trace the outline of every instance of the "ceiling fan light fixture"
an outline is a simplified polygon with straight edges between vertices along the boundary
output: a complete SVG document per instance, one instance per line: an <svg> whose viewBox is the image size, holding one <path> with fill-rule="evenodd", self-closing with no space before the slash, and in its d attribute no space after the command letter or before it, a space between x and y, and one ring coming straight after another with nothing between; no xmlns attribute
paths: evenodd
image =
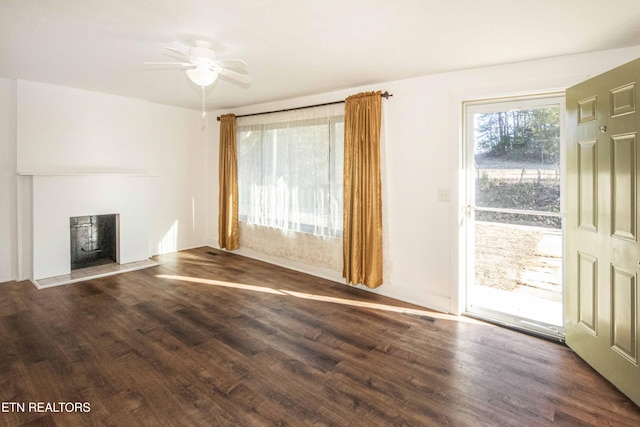
<svg viewBox="0 0 640 427"><path fill-rule="evenodd" d="M186 73L193 83L197 85L202 87L206 87L214 83L218 77L218 73L212 70L205 66L198 66L192 69L186 70Z"/></svg>

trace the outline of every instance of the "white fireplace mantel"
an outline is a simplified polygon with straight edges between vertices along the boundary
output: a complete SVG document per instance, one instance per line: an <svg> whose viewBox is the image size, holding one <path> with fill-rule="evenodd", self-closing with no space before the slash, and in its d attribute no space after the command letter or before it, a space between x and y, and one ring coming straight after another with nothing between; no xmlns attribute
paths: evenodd
<svg viewBox="0 0 640 427"><path fill-rule="evenodd" d="M142 173L98 172L32 173L20 172L19 175L32 175L33 205L32 219L33 231L33 276L35 280L69 274L71 270L70 263L70 231L69 222L71 217L93 215L118 214L120 219L120 263L124 264L148 259L150 255L149 235L150 229L149 197L150 175Z"/></svg>
<svg viewBox="0 0 640 427"><path fill-rule="evenodd" d="M142 177L154 177L158 175L141 172L113 171L20 171L16 174L22 176L119 176Z"/></svg>

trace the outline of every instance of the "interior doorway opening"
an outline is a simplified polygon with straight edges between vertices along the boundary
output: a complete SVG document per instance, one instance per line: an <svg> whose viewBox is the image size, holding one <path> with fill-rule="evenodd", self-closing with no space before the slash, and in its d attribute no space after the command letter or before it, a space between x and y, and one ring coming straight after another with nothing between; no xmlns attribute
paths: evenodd
<svg viewBox="0 0 640 427"><path fill-rule="evenodd" d="M563 277L563 208L562 195L564 180L562 131L564 112L564 97L556 96L526 97L465 103L465 140L466 198L467 270L465 291L466 295L466 314L538 334L562 340L564 316L563 303L564 290Z"/></svg>

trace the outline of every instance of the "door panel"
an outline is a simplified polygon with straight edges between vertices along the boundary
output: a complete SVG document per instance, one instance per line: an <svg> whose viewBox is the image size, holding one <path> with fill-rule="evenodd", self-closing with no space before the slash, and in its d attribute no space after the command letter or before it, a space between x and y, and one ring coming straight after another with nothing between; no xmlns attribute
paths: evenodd
<svg viewBox="0 0 640 427"><path fill-rule="evenodd" d="M586 141L579 141L578 146L578 194L579 198L578 221L580 227L593 231L597 231L597 140L590 140Z"/></svg>
<svg viewBox="0 0 640 427"><path fill-rule="evenodd" d="M613 236L634 241L636 240L635 230L636 206L636 195L635 186L636 176L635 157L636 137L635 133L627 135L620 135L612 137L611 169L612 183L612 200L611 213L613 228Z"/></svg>
<svg viewBox="0 0 640 427"><path fill-rule="evenodd" d="M578 292L579 296L578 301L578 317L580 324L596 336L597 302L597 259L590 255L578 251Z"/></svg>
<svg viewBox="0 0 640 427"><path fill-rule="evenodd" d="M640 352L638 305L639 299L637 286L640 269L640 250L637 237L638 221L638 146L637 135L640 119L636 110L638 103L635 81L640 81L640 59L567 89L567 235L566 272L567 276L565 302L566 318L565 331L567 344L578 354L636 403L640 404L640 372L638 356Z"/></svg>
<svg viewBox="0 0 640 427"><path fill-rule="evenodd" d="M635 319L637 314L635 309L636 277L633 271L628 271L620 266L612 265L611 271L612 275L611 291L612 293L612 348L635 364L637 361Z"/></svg>

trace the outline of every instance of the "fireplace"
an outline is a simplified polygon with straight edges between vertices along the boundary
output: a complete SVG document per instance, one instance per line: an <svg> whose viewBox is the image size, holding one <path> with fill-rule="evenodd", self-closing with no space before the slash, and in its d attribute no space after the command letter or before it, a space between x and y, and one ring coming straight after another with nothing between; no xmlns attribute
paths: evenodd
<svg viewBox="0 0 640 427"><path fill-rule="evenodd" d="M119 262L119 247L118 243L119 231L119 214L110 214L108 215L94 215L74 217L70 217L70 252L71 270Z"/></svg>
<svg viewBox="0 0 640 427"><path fill-rule="evenodd" d="M96 245L91 247L91 242L80 242L75 252L85 256L92 252L94 256L108 254L109 263L115 258L114 264L94 267L103 270L148 260L150 251L149 234L150 217L149 212L149 177L140 175L112 174L79 174L56 175L46 174L32 176L32 234L33 250L32 280L42 285L39 281L52 278L69 279L71 268L71 233L83 228L89 229L92 222L97 228L98 216L115 214L115 256L112 250L107 250L102 242L95 236ZM72 232L71 217L92 216L94 220L77 223L86 225ZM79 276L84 271L74 270Z"/></svg>

